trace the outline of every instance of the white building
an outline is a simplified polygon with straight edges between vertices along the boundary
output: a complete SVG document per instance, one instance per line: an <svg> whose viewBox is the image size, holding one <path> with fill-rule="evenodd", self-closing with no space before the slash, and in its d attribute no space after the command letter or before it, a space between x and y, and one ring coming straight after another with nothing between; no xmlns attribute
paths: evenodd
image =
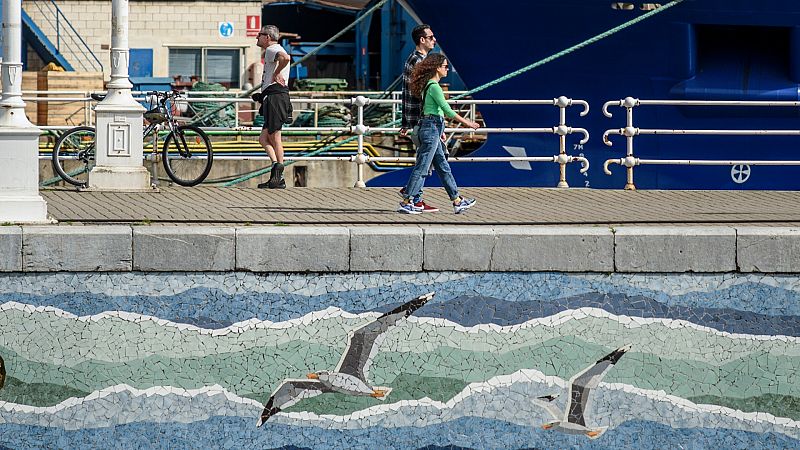
<svg viewBox="0 0 800 450"><path fill-rule="evenodd" d="M240 89L244 84L259 79L261 53L255 43L261 19L262 0L176 1L130 0L129 37L131 52L131 76L177 77L178 85L189 85L192 79L213 83L219 83L231 89ZM41 32L76 71L94 72L102 70L106 81L109 77L109 58L111 34L111 0L59 0L54 4L48 0L23 0L23 8ZM42 45L34 39L28 38L27 71L40 70L45 64L37 51Z"/></svg>

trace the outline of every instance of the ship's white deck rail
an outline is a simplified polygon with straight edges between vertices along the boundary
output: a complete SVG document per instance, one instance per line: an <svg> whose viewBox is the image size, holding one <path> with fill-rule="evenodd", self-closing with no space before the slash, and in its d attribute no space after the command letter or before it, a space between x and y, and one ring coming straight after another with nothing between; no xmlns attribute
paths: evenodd
<svg viewBox="0 0 800 450"><path fill-rule="evenodd" d="M800 136L800 130L756 130L736 129L726 130L710 129L706 130L700 129L689 130L683 129L647 129L634 126L634 108L638 106L707 106L744 107L800 107L800 102L784 101L706 101L684 100L643 100L630 97L624 99L606 102L603 107L603 114L608 118L614 117L608 108L614 106L625 108L626 114L626 127L606 130L603 135L603 140L606 145L612 146L609 135L621 135L626 137L627 150L625 158L609 159L604 162L603 169L607 175L611 175L609 164L618 164L626 167L627 178L624 190L635 190L634 177L634 167L641 165L677 165L732 166L743 174L748 173L751 166L761 165L778 166L800 165L800 161L790 160L721 160L645 159L637 158L634 154L634 137L642 135L707 135L730 136Z"/></svg>
<svg viewBox="0 0 800 450"><path fill-rule="evenodd" d="M581 106L580 117L589 113L589 104L583 100L575 100L562 96L554 99L544 100L452 100L447 102L453 105L532 105L543 105L556 106L559 111L558 124L548 127L486 127L475 130L464 128L445 128L445 133L479 134L498 133L534 133L553 134L559 137L558 154L551 156L468 157L449 157L448 162L551 162L559 165L559 181L556 187L565 188L569 187L566 178L566 165L578 161L581 165L580 173L586 173L589 168L589 162L584 156L574 156L566 154L566 136L575 133L583 134L580 144L585 144L589 139L589 132L583 128L566 125L566 109L572 106ZM398 104L401 100L391 99L373 99L363 96L342 99L324 98L305 98L291 97L292 103L340 104L357 107L356 125L341 127L291 127L284 130L324 133L341 133L356 136L358 143L356 155L346 156L334 156L286 157L287 161L341 161L352 162L358 165L356 187L364 187L364 165L373 162L400 162L413 163L416 159L412 157L382 156L376 157L364 153L364 136L373 133L396 133L400 129L396 127L369 127L364 124L364 107L369 104ZM188 97L180 101L189 103L198 102L211 102L241 104L253 102L248 98L215 97ZM239 127L203 127L205 131L261 131L260 127L237 126ZM28 97L28 100L49 101L91 101L91 98L77 97ZM235 159L240 160L268 160L266 156L214 156L215 160ZM42 129L60 130L72 128L67 126L41 126Z"/></svg>

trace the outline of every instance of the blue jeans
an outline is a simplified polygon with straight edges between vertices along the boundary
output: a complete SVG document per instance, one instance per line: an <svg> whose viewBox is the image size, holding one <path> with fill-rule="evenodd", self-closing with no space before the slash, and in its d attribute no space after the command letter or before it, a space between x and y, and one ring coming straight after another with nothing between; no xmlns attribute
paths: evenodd
<svg viewBox="0 0 800 450"><path fill-rule="evenodd" d="M444 129L444 117L427 115L421 119L419 132L420 136L420 145L417 151L416 161L408 182L405 187L406 199L416 199L421 195L424 182L432 163L451 201L459 197L458 188L445 155L443 144L440 138Z"/></svg>

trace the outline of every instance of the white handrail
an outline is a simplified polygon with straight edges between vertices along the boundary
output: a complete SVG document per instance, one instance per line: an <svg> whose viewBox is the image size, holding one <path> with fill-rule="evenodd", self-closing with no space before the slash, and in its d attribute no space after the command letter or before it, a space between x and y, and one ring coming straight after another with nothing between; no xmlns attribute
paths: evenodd
<svg viewBox="0 0 800 450"><path fill-rule="evenodd" d="M713 106L736 107L800 107L800 102L794 101L714 101L692 100L642 100L631 97L604 103L602 110L605 116L610 118L614 115L607 109L612 106L623 107L626 113L626 126L622 128L608 129L603 134L603 142L608 146L614 146L609 136L614 135L626 136L626 156L622 158L609 159L604 162L603 167L604 173L611 175L610 164L617 164L626 167L626 190L635 190L634 176L634 167L641 165L656 165L745 166L758 165L787 166L800 165L800 161L780 160L773 161L757 160L702 160L680 159L645 159L637 158L634 154L634 137L642 135L700 135L723 136L800 136L800 130L713 129L647 129L634 126L633 110L636 106Z"/></svg>
<svg viewBox="0 0 800 450"><path fill-rule="evenodd" d="M512 162L516 161L539 162L552 162L558 164L560 175L557 187L564 188L570 187L566 181L566 164L577 162L581 164L580 173L585 174L589 168L589 161L582 156L573 156L566 154L566 136L574 133L583 134L580 144L585 144L589 139L589 132L583 128L567 126L566 121L566 108L573 106L581 106L580 117L589 113L589 104L582 100L574 100L563 96L547 100L453 100L448 103L459 105L503 104L556 106L559 110L558 124L550 127L486 127L475 130L467 128L446 128L445 133L478 134L501 133L532 133L553 134L559 136L559 153L553 156L521 157L456 157L447 159L453 162ZM372 133L396 133L400 129L395 127L369 127L364 124L364 107L369 104L399 104L400 100L388 98L378 99L358 96L346 99L292 98L293 103L337 104L352 105L357 107L356 124L352 126L332 127L297 127L285 129L288 131L313 132L319 133L338 132L355 135L358 141L356 155L344 157L298 157L285 159L297 161L348 161L358 164L356 187L365 187L364 178L364 165L373 162L415 162L415 157L381 157L371 156L364 153L364 135ZM186 103L203 102L234 103L252 103L252 99L223 97L199 98L184 98L177 101ZM86 102L95 101L89 97L49 97L26 97L30 101L82 101ZM210 131L255 131L261 128L237 126L235 127L209 127L204 129ZM219 156L214 159L245 159L266 160L267 156L259 157L248 156L240 157ZM56 130L71 128L52 126L41 128Z"/></svg>

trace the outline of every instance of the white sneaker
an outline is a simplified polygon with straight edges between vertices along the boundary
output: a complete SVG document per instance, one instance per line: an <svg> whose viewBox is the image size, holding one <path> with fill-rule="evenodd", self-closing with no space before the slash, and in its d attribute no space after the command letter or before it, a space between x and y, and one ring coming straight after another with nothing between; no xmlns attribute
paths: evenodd
<svg viewBox="0 0 800 450"><path fill-rule="evenodd" d="M398 209L396 211L403 214L420 214L423 212L422 211L415 209L413 203L402 203L402 201L399 205Z"/></svg>
<svg viewBox="0 0 800 450"><path fill-rule="evenodd" d="M465 211L474 205L477 201L473 198L466 198L462 197L459 203L453 205L454 213L459 214Z"/></svg>

